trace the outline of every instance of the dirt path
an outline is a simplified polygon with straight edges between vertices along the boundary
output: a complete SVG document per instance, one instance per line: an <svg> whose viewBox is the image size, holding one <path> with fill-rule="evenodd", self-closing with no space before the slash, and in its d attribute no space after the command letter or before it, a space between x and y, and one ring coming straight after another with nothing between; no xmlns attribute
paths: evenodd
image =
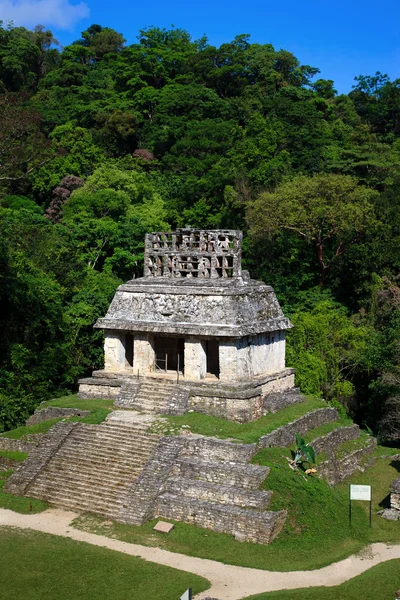
<svg viewBox="0 0 400 600"><path fill-rule="evenodd" d="M24 515L0 508L0 526L10 526L30 529L69 538L114 550L202 576L211 582L211 589L197 596L197 600L208 597L214 597L220 600L240 600L248 596L269 591L317 586L335 586L362 573L377 564L395 558L400 558L400 545L391 546L381 543L372 544L359 555L351 557L318 570L310 571L277 572L227 565L215 561L191 557L159 549L124 542L78 530L69 525L77 514L53 508L37 515Z"/></svg>

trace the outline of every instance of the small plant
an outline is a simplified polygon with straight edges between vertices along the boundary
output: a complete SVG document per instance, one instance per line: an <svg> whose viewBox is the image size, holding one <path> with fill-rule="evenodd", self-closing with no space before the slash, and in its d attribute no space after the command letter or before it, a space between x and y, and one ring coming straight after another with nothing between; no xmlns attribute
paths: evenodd
<svg viewBox="0 0 400 600"><path fill-rule="evenodd" d="M311 464L315 464L315 453L313 447L310 445L305 443L305 440L296 432L296 447L295 451L292 451L292 459L287 459L289 463L290 468L294 470L299 469L302 465L304 461ZM311 474L317 471L314 469L309 469L307 474Z"/></svg>

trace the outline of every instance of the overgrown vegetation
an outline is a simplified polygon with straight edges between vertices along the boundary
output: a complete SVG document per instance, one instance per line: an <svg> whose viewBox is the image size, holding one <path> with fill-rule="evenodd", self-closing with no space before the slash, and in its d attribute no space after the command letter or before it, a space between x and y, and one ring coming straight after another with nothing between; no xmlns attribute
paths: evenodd
<svg viewBox="0 0 400 600"><path fill-rule="evenodd" d="M34 600L65 600L73 598L77 600L125 600L133 597L137 600L146 600L150 597L156 597L162 600L169 600L179 597L191 586L195 595L209 588L209 582L202 577L160 565L121 553L60 537L31 531L2 527L0 531L0 543L2 550L2 559L8 567L0 569L0 587L3 596L19 600L27 598Z"/></svg>
<svg viewBox="0 0 400 600"><path fill-rule="evenodd" d="M40 402L61 391L75 389L77 378L102 365L102 335L92 324L104 314L118 284L141 273L145 232L183 226L244 229L244 263L253 276L272 284L295 329L289 334L288 363L297 369L297 383L304 392L340 402L360 424L365 421L382 439L397 443L400 435L399 317L400 179L399 110L400 80L390 81L386 75L358 76L352 93L338 95L331 80L318 80L318 68L301 64L291 52L252 42L247 34L214 48L205 38L194 41L185 30L152 27L139 32L137 44L125 45L122 33L97 25L90 26L76 42L61 49L55 45L51 32L39 27L32 31L0 22L0 326L3 333L0 340L0 432L17 428Z"/></svg>

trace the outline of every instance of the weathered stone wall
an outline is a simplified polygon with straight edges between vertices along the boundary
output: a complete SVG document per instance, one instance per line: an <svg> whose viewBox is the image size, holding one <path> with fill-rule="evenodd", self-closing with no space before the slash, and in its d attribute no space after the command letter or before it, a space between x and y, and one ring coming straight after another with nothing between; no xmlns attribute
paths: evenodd
<svg viewBox="0 0 400 600"><path fill-rule="evenodd" d="M202 458L211 461L227 461L245 463L249 462L257 450L256 444L238 444L223 440L200 436L190 436L185 440L185 444L182 450L182 456L192 455L197 456L201 454Z"/></svg>
<svg viewBox="0 0 400 600"><path fill-rule="evenodd" d="M2 472L15 469L21 465L21 462L16 460L3 457L0 456L0 472Z"/></svg>
<svg viewBox="0 0 400 600"><path fill-rule="evenodd" d="M233 421L243 423L255 420L261 417L263 413L262 406L262 399L260 395L245 399L214 396L209 396L191 395L189 398L189 408L194 411Z"/></svg>
<svg viewBox="0 0 400 600"><path fill-rule="evenodd" d="M40 423L44 421L56 418L63 417L77 416L84 417L90 414L90 410L82 410L74 408L45 407L37 409L33 415L26 421L26 425L32 425Z"/></svg>
<svg viewBox="0 0 400 600"><path fill-rule="evenodd" d="M390 491L390 498L391 508L394 509L400 510L400 477L399 477L391 484Z"/></svg>
<svg viewBox="0 0 400 600"><path fill-rule="evenodd" d="M257 489L267 476L270 468L257 465L241 464L224 461L214 462L205 460L201 460L196 456L194 457L182 457L176 460L172 473L173 477L180 476L186 478L195 479L224 485L237 486L246 489Z"/></svg>
<svg viewBox="0 0 400 600"><path fill-rule="evenodd" d="M353 440L358 438L360 434L359 426L355 424L348 427L341 427L336 429L324 436L319 437L312 441L312 446L316 454L323 452L331 455L335 447L339 446L342 443L349 440Z"/></svg>
<svg viewBox="0 0 400 600"><path fill-rule="evenodd" d="M360 464L363 459L374 451L376 444L375 438L371 438L369 444L363 448L358 449L348 454L343 458L339 460L332 457L331 459L320 464L318 468L318 473L320 477L324 477L328 481L329 485L335 485L348 477L357 471L362 472L365 470Z"/></svg>
<svg viewBox="0 0 400 600"><path fill-rule="evenodd" d="M40 444L31 450L27 459L15 472L6 483L4 490L8 493L19 495L24 495L27 490L36 477L47 464L72 431L80 423L62 422L58 422L51 428L47 434L41 436Z"/></svg>
<svg viewBox="0 0 400 600"><path fill-rule="evenodd" d="M271 433L260 438L259 443L259 447L267 447L271 446L276 447L287 447L294 443L296 439L296 433L303 435L308 431L317 427L325 423L336 421L338 418L338 413L336 409L331 407L327 408L321 408L309 413L290 423L277 429Z"/></svg>
<svg viewBox="0 0 400 600"><path fill-rule="evenodd" d="M293 389L271 392L266 395L263 400L263 411L265 414L270 413L275 413L292 404L304 402L305 398L299 391L298 389L294 388Z"/></svg>
<svg viewBox="0 0 400 600"><path fill-rule="evenodd" d="M24 439L13 439L2 437L0 437L0 450L12 451L25 452L29 452L39 444L41 440L42 436L38 434L34 435L26 435Z"/></svg>
<svg viewBox="0 0 400 600"><path fill-rule="evenodd" d="M294 381L295 375L293 369L291 373L284 373L280 377L278 373L277 376L272 378L268 381L262 384L261 388L261 392L264 397L268 394L274 392L282 391L294 388Z"/></svg>
<svg viewBox="0 0 400 600"><path fill-rule="evenodd" d="M285 521L287 515L287 511L271 512L256 512L229 505L210 505L210 503L184 497L178 498L173 495L173 502L167 493L157 497L157 506L156 511L160 517L181 521L217 531L242 536L244 540L257 543L270 544L280 531Z"/></svg>
<svg viewBox="0 0 400 600"><path fill-rule="evenodd" d="M264 510L268 505L272 496L273 492L269 491L254 490L244 489L227 485L215 485L211 483L199 480L176 478L170 477L167 481L164 488L165 492L176 495L180 497L184 496L194 498L201 501L209 501L213 503L228 504L245 508L252 508L260 510Z"/></svg>
<svg viewBox="0 0 400 600"><path fill-rule="evenodd" d="M118 397L121 387L121 383L117 381L113 381L112 379L89 378L87 379L83 379L79 381L79 388L78 399L113 399Z"/></svg>

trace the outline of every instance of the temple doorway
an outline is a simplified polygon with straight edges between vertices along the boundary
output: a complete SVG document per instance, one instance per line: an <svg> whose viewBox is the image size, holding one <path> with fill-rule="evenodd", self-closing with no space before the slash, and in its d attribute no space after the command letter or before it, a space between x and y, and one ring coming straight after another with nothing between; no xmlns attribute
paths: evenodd
<svg viewBox="0 0 400 600"><path fill-rule="evenodd" d="M126 369L133 368L134 346L134 338L133 334L127 333L126 333L124 342L125 356L125 365Z"/></svg>
<svg viewBox="0 0 400 600"><path fill-rule="evenodd" d="M184 374L184 338L162 337L154 337L155 361L155 371L157 372L161 371L168 372L172 371Z"/></svg>
<svg viewBox="0 0 400 600"><path fill-rule="evenodd" d="M220 374L219 357L219 342L216 340L209 339L211 340L206 340L205 346L207 366L206 370L208 374L213 375L219 378Z"/></svg>

